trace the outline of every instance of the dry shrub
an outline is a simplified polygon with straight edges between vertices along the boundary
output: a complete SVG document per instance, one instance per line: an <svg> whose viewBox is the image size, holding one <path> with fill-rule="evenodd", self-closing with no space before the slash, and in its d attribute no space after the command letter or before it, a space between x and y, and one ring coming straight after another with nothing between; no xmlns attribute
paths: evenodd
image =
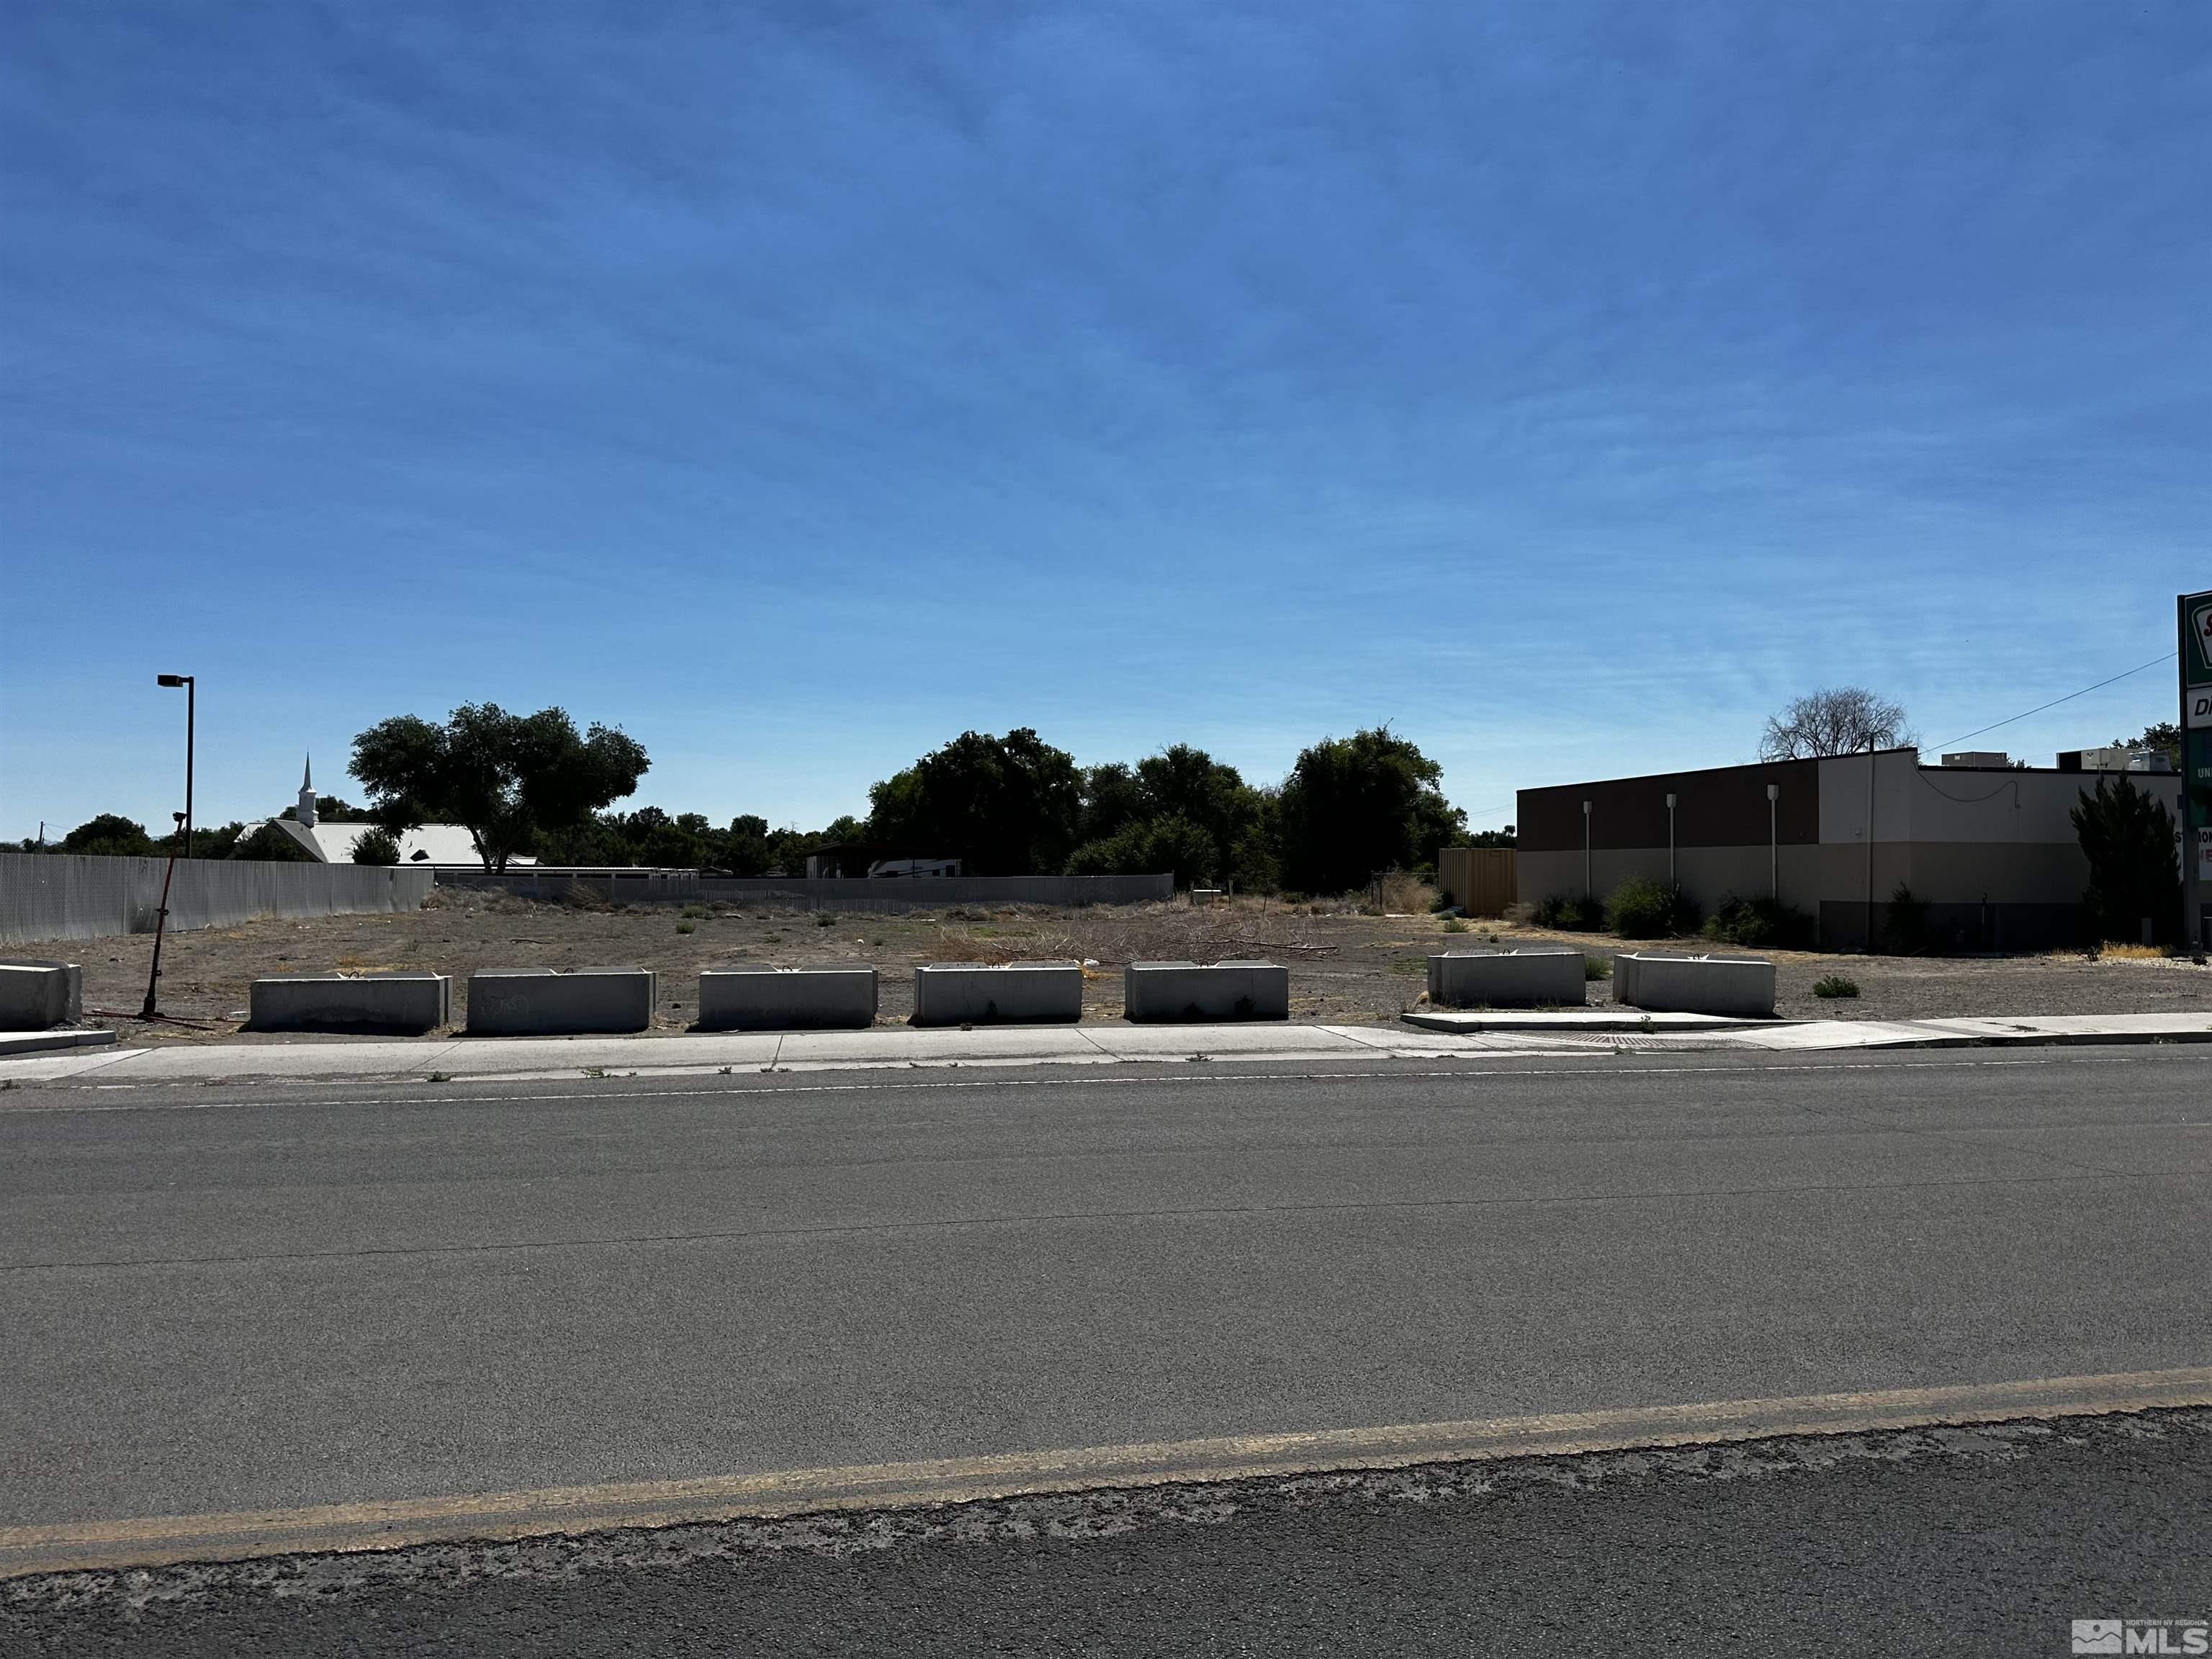
<svg viewBox="0 0 2212 1659"><path fill-rule="evenodd" d="M930 959L936 962L995 963L1007 960L1005 944L996 939L979 939L965 927L957 928L940 928L939 938L930 949Z"/></svg>
<svg viewBox="0 0 2212 1659"><path fill-rule="evenodd" d="M1402 872L1390 872L1377 884L1382 912L1393 915L1421 915L1428 913L1439 898L1438 890L1431 884Z"/></svg>
<svg viewBox="0 0 2212 1659"><path fill-rule="evenodd" d="M1246 957L1311 957L1336 951L1335 944L1313 939L1303 915L1279 908L1269 910L1164 903L1141 907L1098 907L1053 919L1054 922L1018 941L977 939L965 930L946 929L940 938L947 951L974 952L945 957L949 960L1074 959L1119 964L1139 960L1189 960L1205 962Z"/></svg>

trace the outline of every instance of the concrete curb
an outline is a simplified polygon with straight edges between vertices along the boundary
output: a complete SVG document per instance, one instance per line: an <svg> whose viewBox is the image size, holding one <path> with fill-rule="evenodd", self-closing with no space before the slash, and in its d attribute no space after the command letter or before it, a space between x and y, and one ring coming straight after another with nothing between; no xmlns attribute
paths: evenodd
<svg viewBox="0 0 2212 1659"><path fill-rule="evenodd" d="M1195 1439L991 1453L955 1458L799 1468L527 1490L0 1528L0 1580L57 1573L155 1568L182 1562L230 1561L313 1552L378 1552L449 1540L511 1540L759 1518L892 1510L1052 1493L1117 1491L1615 1451L1720 1446L1763 1440L2000 1422L2043 1421L2212 1405L2212 1367L1564 1412L1538 1415L1250 1433Z"/></svg>
<svg viewBox="0 0 2212 1659"><path fill-rule="evenodd" d="M117 1032L108 1030L54 1030L22 1033L0 1033L0 1058L60 1050L110 1046L117 1042Z"/></svg>
<svg viewBox="0 0 2212 1659"><path fill-rule="evenodd" d="M973 1030L877 1026L866 1030L410 1040L343 1039L325 1042L123 1048L107 1030L25 1034L46 1049L98 1046L98 1052L41 1054L16 1046L0 1047L0 1079L65 1085L96 1072L100 1086L209 1083L379 1084L744 1073L1224 1062L1300 1063L1413 1060L1592 1059L1620 1054L1766 1054L1787 1058L1903 1048L2075 1047L2212 1042L2212 1012L2176 1016L2054 1017L2045 1021L1822 1022L1691 1024L1644 1031L1628 1040L1584 1023L1595 1011L1521 1017L1516 1030L1479 1031L1251 1022L1211 1024L978 1025Z"/></svg>

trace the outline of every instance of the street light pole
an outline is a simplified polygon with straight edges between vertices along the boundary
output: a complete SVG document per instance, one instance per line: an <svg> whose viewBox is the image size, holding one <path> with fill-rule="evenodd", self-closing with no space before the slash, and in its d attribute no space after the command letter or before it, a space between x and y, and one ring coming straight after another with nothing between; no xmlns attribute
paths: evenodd
<svg viewBox="0 0 2212 1659"><path fill-rule="evenodd" d="M1585 899L1591 897L1591 852L1590 817L1592 810L1592 801L1586 799L1582 802L1582 809L1584 820L1585 858Z"/></svg>
<svg viewBox="0 0 2212 1659"><path fill-rule="evenodd" d="M140 1018L149 1021L161 1018L157 1007L158 981L161 975L160 961L168 908L171 884L177 856L177 836L173 832L171 849L167 864L160 905L157 913L157 927L147 990ZM185 820L184 813L173 813L173 817L180 831Z"/></svg>
<svg viewBox="0 0 2212 1659"><path fill-rule="evenodd" d="M169 688L183 687L187 692L187 743L186 797L182 823L184 856L189 860L191 854L191 843L195 732L196 729L196 680L194 676L164 673L157 675L157 685Z"/></svg>
<svg viewBox="0 0 2212 1659"><path fill-rule="evenodd" d="M1665 797L1668 817L1669 887L1678 889L1676 846L1675 812L1678 797L1676 793L1670 792Z"/></svg>
<svg viewBox="0 0 2212 1659"><path fill-rule="evenodd" d="M194 677L160 672L156 684L167 688L184 688L187 692L186 805L183 812L172 814L176 824L164 878L149 976L141 1018L149 1020L158 1018L158 981L161 975L160 963L172 882L180 841L186 858L190 856L196 715L196 684Z"/></svg>

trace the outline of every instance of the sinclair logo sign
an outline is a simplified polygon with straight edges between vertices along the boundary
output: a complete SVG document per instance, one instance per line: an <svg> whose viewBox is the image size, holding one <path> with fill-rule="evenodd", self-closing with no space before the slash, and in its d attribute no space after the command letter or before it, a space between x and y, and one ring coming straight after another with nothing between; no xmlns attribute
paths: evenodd
<svg viewBox="0 0 2212 1659"><path fill-rule="evenodd" d="M2212 592L2190 596L2182 601L2185 698L2185 723L2187 729L2212 728Z"/></svg>

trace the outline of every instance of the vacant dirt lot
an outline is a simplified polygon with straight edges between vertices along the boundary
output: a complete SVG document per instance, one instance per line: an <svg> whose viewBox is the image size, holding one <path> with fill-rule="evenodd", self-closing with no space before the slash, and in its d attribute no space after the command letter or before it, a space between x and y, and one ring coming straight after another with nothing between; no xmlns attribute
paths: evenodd
<svg viewBox="0 0 2212 1659"><path fill-rule="evenodd" d="M135 1040L205 1041L237 1033L252 978L266 974L410 968L453 975L457 1021L465 1015L465 977L482 967L643 965L661 975L660 1026L679 1030L696 1016L696 975L703 968L738 962L872 963L883 970L880 1020L902 1023L912 1010L912 967L934 960L1088 959L1085 1019L1120 1018L1122 965L1132 959L1265 957L1291 966L1294 1019L1334 1023L1389 1023L1423 994L1425 955L1442 948L1549 939L1576 942L1599 957L1628 946L1619 941L1480 921L1450 934L1442 917L1309 911L1241 899L1234 908L1193 908L1182 903L1084 909L952 910L888 916L726 907L690 916L666 906L598 910L443 890L419 913L265 922L171 934L164 945L161 1008L208 1029L144 1025L126 1016L142 1005L153 941L146 935L13 947L13 954L64 956L84 965L87 1007ZM1907 959L1771 952L1779 969L1779 1012L1788 1017L1894 1018L2212 1010L2212 971L2183 961L2086 959L2080 956ZM1859 984L1856 1000L1816 1000L1813 982L1838 971Z"/></svg>

